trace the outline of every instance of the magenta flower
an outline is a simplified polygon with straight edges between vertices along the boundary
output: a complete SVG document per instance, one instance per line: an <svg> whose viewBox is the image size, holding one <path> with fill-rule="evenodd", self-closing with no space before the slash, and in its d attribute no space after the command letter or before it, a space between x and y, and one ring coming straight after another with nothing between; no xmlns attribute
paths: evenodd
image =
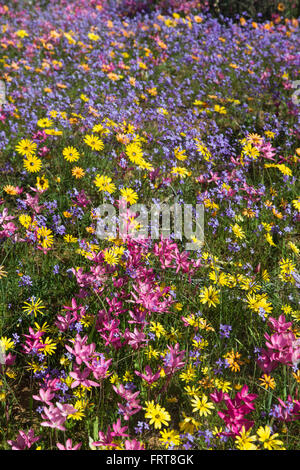
<svg viewBox="0 0 300 470"><path fill-rule="evenodd" d="M166 347L170 350L167 354L164 359L165 366L164 368L165 372L167 375L171 375L175 373L175 371L180 369L185 366L185 362L183 359L185 354L185 350L179 351L179 344L177 343L174 348L172 346L168 346Z"/></svg>
<svg viewBox="0 0 300 470"><path fill-rule="evenodd" d="M277 320L271 317L269 320L269 326L276 332L270 336L267 332L265 335L267 349L262 349L260 355L258 362L259 367L263 370L268 373L274 369L280 364L291 366L298 363L300 359L300 347L299 342L291 330L292 322L286 322L283 314Z"/></svg>
<svg viewBox="0 0 300 470"><path fill-rule="evenodd" d="M126 400L131 401L135 400L135 399L140 393L140 391L136 392L133 393L128 390L122 384L117 387L114 384L113 387L114 391L119 395Z"/></svg>
<svg viewBox="0 0 300 470"><path fill-rule="evenodd" d="M126 405L125 406L119 403L118 404L120 412L122 413L125 420L128 421L130 417L131 416L135 414L143 408L140 405L139 400L135 400L140 393L140 391L132 393L128 390L122 385L118 386L120 387L113 386L113 388L117 394L118 394L127 401Z"/></svg>
<svg viewBox="0 0 300 470"><path fill-rule="evenodd" d="M7 440L8 444L12 446L12 450L22 450L29 449L32 445L33 444L39 440L41 438L38 436L34 436L34 430L30 429L27 434L24 431L20 430L18 435L16 441L11 440Z"/></svg>
<svg viewBox="0 0 300 470"><path fill-rule="evenodd" d="M0 215L0 225L1 225L5 222L11 220L12 220L16 217L12 216L9 216L8 213L8 209L6 208L4 208L2 213Z"/></svg>
<svg viewBox="0 0 300 470"><path fill-rule="evenodd" d="M3 230L1 231L0 232L0 238L2 238L7 237L7 238L12 236L17 230L17 228L14 223L10 222L6 223L8 224L3 224L2 226Z"/></svg>
<svg viewBox="0 0 300 470"><path fill-rule="evenodd" d="M52 392L51 389L44 390L41 387L38 395L33 395L33 399L44 402L45 404L49 406L52 404L51 401L54 397L55 395L56 394Z"/></svg>
<svg viewBox="0 0 300 470"><path fill-rule="evenodd" d="M125 450L145 450L145 449L144 445L140 442L134 439L130 441L128 440L125 441Z"/></svg>
<svg viewBox="0 0 300 470"><path fill-rule="evenodd" d="M161 368L154 374L153 375L152 370L150 366L146 365L145 368L146 373L144 374L140 372L135 370L135 374L138 376L139 376L149 384L149 385L153 383L159 379L160 378L160 374Z"/></svg>
<svg viewBox="0 0 300 470"><path fill-rule="evenodd" d="M15 363L16 357L16 355L12 355L10 351L6 356L5 361L5 366L11 366Z"/></svg>
<svg viewBox="0 0 300 470"><path fill-rule="evenodd" d="M135 350L139 349L143 344L147 343L148 339L147 341L145 334L141 331L140 331L135 327L133 332L131 332L127 329L124 334L125 339L128 341L128 345L132 347Z"/></svg>
<svg viewBox="0 0 300 470"><path fill-rule="evenodd" d="M276 405L273 416L276 418L287 422L291 421L298 420L300 419L300 401L292 398L289 394L286 402L285 402L279 398L277 399L280 403L280 405Z"/></svg>
<svg viewBox="0 0 300 470"><path fill-rule="evenodd" d="M126 426L122 427L121 424L121 420L119 417L116 423L113 423L113 429L112 436L117 437L115 436L122 437L129 437L127 436L129 435L124 432L129 428Z"/></svg>
<svg viewBox="0 0 300 470"><path fill-rule="evenodd" d="M69 312L67 312L65 316L59 315L57 315L57 320L55 323L59 330L63 332L67 331L72 324L76 322L76 320L73 315Z"/></svg>
<svg viewBox="0 0 300 470"><path fill-rule="evenodd" d="M224 402L226 408L218 412L218 415L222 418L225 423L228 430L221 434L234 436L240 433L243 426L244 426L246 430L250 429L254 424L254 422L249 420L244 417L255 409L253 402L257 397L257 395L248 393L248 388L245 384L241 391L237 393L235 398L231 399L228 394L216 391L210 395L211 399L216 403Z"/></svg>
<svg viewBox="0 0 300 470"><path fill-rule="evenodd" d="M73 314L73 318L76 320L79 320L84 312L85 312L85 308L83 306L79 305L78 306L75 298L72 298L71 305L72 306L63 306L63 308ZM83 337L83 341L86 342L87 338L86 336L84 339ZM77 335L76 338L78 341L78 338L81 339L79 335Z"/></svg>
<svg viewBox="0 0 300 470"><path fill-rule="evenodd" d="M75 339L74 346L73 348L67 345L65 346L68 351L75 356L76 362L79 366L80 364L84 363L88 366L92 356L94 355L95 349L95 344L93 343L86 345L88 338L86 334L82 339L79 334L77 334Z"/></svg>
<svg viewBox="0 0 300 470"><path fill-rule="evenodd" d="M69 450L73 451L78 450L80 449L82 444L81 442L73 446L72 439L70 439L70 438L66 440L66 442L65 446L60 443L58 443L56 444L59 450Z"/></svg>
<svg viewBox="0 0 300 470"><path fill-rule="evenodd" d="M91 369L87 367L82 371L80 371L79 367L75 366L75 370L69 373L70 376L76 380L71 384L71 388L74 388L80 385L84 386L85 387L89 387L93 386L97 387L101 386L97 382L90 380L86 379L90 374L92 371Z"/></svg>
<svg viewBox="0 0 300 470"><path fill-rule="evenodd" d="M72 406L67 404L56 403L56 406L52 404L48 407L43 407L44 415L42 412L41 417L45 420L41 424L41 426L55 428L60 430L65 431L65 427L63 425L69 415L75 413L76 409Z"/></svg>
<svg viewBox="0 0 300 470"><path fill-rule="evenodd" d="M112 362L112 359L106 360L105 359L101 354L93 359L90 366L94 376L96 380L101 380L105 378L110 376L112 374L108 374L108 370Z"/></svg>
<svg viewBox="0 0 300 470"><path fill-rule="evenodd" d="M130 402L126 402L125 406L119 403L118 402L119 410L122 414L125 420L128 421L131 416L139 412L142 408L143 407L139 405L139 401L134 401Z"/></svg>
<svg viewBox="0 0 300 470"><path fill-rule="evenodd" d="M111 430L110 426L108 426L106 435L104 432L100 431L99 430L98 436L99 434L99 440L94 442L92 442L92 445L97 447L99 446L104 447L108 446L113 447L117 447L119 443L115 443L113 440L114 436L112 432L111 434Z"/></svg>

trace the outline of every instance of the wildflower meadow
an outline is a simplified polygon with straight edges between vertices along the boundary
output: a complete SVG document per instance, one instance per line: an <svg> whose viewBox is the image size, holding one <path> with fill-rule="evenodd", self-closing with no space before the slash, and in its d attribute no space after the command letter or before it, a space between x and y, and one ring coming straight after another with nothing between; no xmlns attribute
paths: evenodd
<svg viewBox="0 0 300 470"><path fill-rule="evenodd" d="M266 11L232 9L235 2L201 1L76 0L0 0L0 450L115 450L225 450L299 450L300 385L300 197L299 170L300 40L297 1L266 2Z"/></svg>

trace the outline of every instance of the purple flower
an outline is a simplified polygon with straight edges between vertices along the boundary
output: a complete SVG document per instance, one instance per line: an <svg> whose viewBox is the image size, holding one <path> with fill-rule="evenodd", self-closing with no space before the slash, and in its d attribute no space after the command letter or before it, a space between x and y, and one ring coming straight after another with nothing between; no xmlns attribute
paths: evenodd
<svg viewBox="0 0 300 470"><path fill-rule="evenodd" d="M220 337L223 338L229 338L231 330L232 330L232 326L230 325L220 324Z"/></svg>
<svg viewBox="0 0 300 470"><path fill-rule="evenodd" d="M18 283L20 287L25 286L32 286L32 281L29 275L23 275L19 281L19 283Z"/></svg>

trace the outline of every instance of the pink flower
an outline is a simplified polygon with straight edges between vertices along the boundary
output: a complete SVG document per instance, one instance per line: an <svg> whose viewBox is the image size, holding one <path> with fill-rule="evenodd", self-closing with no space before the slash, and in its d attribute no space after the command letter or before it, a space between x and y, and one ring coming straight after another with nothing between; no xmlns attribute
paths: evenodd
<svg viewBox="0 0 300 470"><path fill-rule="evenodd" d="M216 403L220 403L223 400L224 396L223 392L221 391L215 390L214 392L210 394L211 399ZM227 396L229 397L228 394Z"/></svg>
<svg viewBox="0 0 300 470"><path fill-rule="evenodd" d="M298 364L300 360L300 337L292 342L292 351L293 349L292 356L291 360L293 364L294 365L298 365Z"/></svg>
<svg viewBox="0 0 300 470"><path fill-rule="evenodd" d="M113 429L112 436L117 437L129 437L127 436L129 435L124 432L129 428L126 426L122 427L121 424L121 420L119 417L116 423L113 423Z"/></svg>
<svg viewBox="0 0 300 470"><path fill-rule="evenodd" d="M167 375L174 374L176 370L178 370L185 366L185 362L183 359L185 354L185 350L179 351L179 343L177 343L174 348L172 346L168 346L166 347L170 350L167 354L164 359L165 365L164 370Z"/></svg>
<svg viewBox="0 0 300 470"><path fill-rule="evenodd" d="M278 333L281 333L286 331L292 327L292 322L287 322L285 321L285 317L284 315L280 315L277 321L274 317L270 317L268 323L271 328Z"/></svg>
<svg viewBox="0 0 300 470"><path fill-rule="evenodd" d="M17 230L17 228L14 223L10 222L6 223L8 224L3 224L2 226L3 230L0 233L0 238L2 238L7 237L7 238L12 236Z"/></svg>
<svg viewBox="0 0 300 470"><path fill-rule="evenodd" d="M11 440L7 440L8 444L12 446L12 450L22 450L29 449L32 445L32 444L36 442L41 438L38 436L34 436L34 430L30 429L27 434L24 431L20 430L18 435L16 441Z"/></svg>
<svg viewBox="0 0 300 470"><path fill-rule="evenodd" d="M51 401L54 397L55 395L56 394L52 392L51 389L47 389L46 391L43 389L41 387L38 395L33 395L33 399L46 403L48 406L52 404Z"/></svg>
<svg viewBox="0 0 300 470"><path fill-rule="evenodd" d="M55 323L59 330L63 332L67 331L72 324L76 322L76 318L75 320L71 313L67 312L65 316L59 315L57 315L57 320Z"/></svg>
<svg viewBox="0 0 300 470"><path fill-rule="evenodd" d="M6 356L5 361L5 365L7 366L11 366L15 363L16 355L12 355L10 351L9 354Z"/></svg>
<svg viewBox="0 0 300 470"><path fill-rule="evenodd" d="M291 421L298 420L300 419L300 401L292 398L289 394L286 402L285 402L279 398L277 399L280 403L280 405L276 405L276 412L274 409L274 417L283 421L287 421L287 422Z"/></svg>
<svg viewBox="0 0 300 470"><path fill-rule="evenodd" d="M139 349L143 344L147 343L148 339L147 341L145 334L141 331L140 331L136 328L135 327L133 332L131 332L127 329L124 334L125 339L127 340L129 345L135 350Z"/></svg>
<svg viewBox="0 0 300 470"><path fill-rule="evenodd" d="M131 401L135 400L135 399L140 393L140 391L136 392L133 393L128 390L122 384L117 387L113 385L113 388L116 393L126 400Z"/></svg>
<svg viewBox="0 0 300 470"><path fill-rule="evenodd" d="M40 213L43 207L42 204L40 207L38 204L39 195L37 194L33 197L29 194L27 192L26 197L26 204L28 204L31 209L38 214L39 213Z"/></svg>
<svg viewBox="0 0 300 470"><path fill-rule="evenodd" d="M121 413L126 421L128 421L131 416L139 412L142 408L143 407L139 405L139 401L135 401L131 402L127 402L125 405L125 406L119 403L118 404L120 413Z"/></svg>
<svg viewBox="0 0 300 470"><path fill-rule="evenodd" d="M6 208L4 208L2 214L0 214L0 225L1 225L6 221L12 220L16 217L12 216L9 216L8 213L8 209Z"/></svg>
<svg viewBox="0 0 300 470"><path fill-rule="evenodd" d="M248 393L248 388L245 384L241 391L237 393L235 398L231 399L229 395L220 391L216 391L210 395L211 399L216 403L220 403L223 401L226 407L227 408L218 412L218 414L224 421L228 429L229 430L224 432L221 434L227 435L231 435L235 436L240 432L243 426L244 426L246 430L250 429L254 424L254 422L248 420L244 417L256 408L254 407L253 402L257 397L257 395Z"/></svg>
<svg viewBox="0 0 300 470"><path fill-rule="evenodd" d="M74 346L73 348L67 345L65 346L68 351L75 356L77 365L82 365L80 364L84 363L89 366L89 362L94 354L95 350L95 344L93 343L86 345L88 338L86 334L82 339L79 334L77 334L75 339Z"/></svg>
<svg viewBox="0 0 300 470"><path fill-rule="evenodd" d="M140 393L140 391L132 393L128 390L122 385L118 386L120 387L113 386L113 388L117 394L118 394L127 401L126 405L125 406L119 403L118 404L120 412L122 413L125 420L128 421L130 417L131 416L135 414L143 408L140 405L139 400L135 400Z"/></svg>
<svg viewBox="0 0 300 470"><path fill-rule="evenodd" d="M74 450L79 450L82 444L81 442L73 446L72 441L72 439L68 439L66 440L66 444L65 446L59 443L56 444L59 450L71 450L76 451Z"/></svg>
<svg viewBox="0 0 300 470"><path fill-rule="evenodd" d="M135 371L135 374L143 379L149 384L151 384L158 380L160 378L160 374L161 368L154 374L153 375L152 370L150 366L146 365L145 368L146 374L144 374L138 371Z"/></svg>
<svg viewBox="0 0 300 470"><path fill-rule="evenodd" d="M103 355L98 356L92 360L92 362L90 366L94 376L96 380L100 380L110 376L110 375L112 375L107 373L112 361L112 359L106 360L105 359Z"/></svg>
<svg viewBox="0 0 300 470"><path fill-rule="evenodd" d="M42 412L41 416L45 421L41 422L41 426L49 427L58 429L64 431L66 430L63 425L66 420L68 415L76 412L76 410L73 406L66 404L56 403L56 407L52 404L48 407L43 407L44 415Z"/></svg>
<svg viewBox="0 0 300 470"><path fill-rule="evenodd" d="M269 326L276 332L270 336L267 332L265 335L267 349L262 349L258 363L259 367L267 373L276 368L280 363L290 366L298 363L300 359L300 346L295 336L291 330L292 322L286 322L284 315L282 315L277 319L271 317L269 320Z"/></svg>
<svg viewBox="0 0 300 470"><path fill-rule="evenodd" d="M130 441L128 440L125 441L125 450L145 450L145 449L144 445L140 442L134 439Z"/></svg>
<svg viewBox="0 0 300 470"><path fill-rule="evenodd" d="M117 447L118 445L117 443L113 442L113 438L114 436L112 432L111 434L111 430L110 426L108 426L106 435L104 432L101 431L100 430L98 434L100 439L98 441L92 442L92 445L97 447L99 446L103 447L108 446L113 447Z"/></svg>
<svg viewBox="0 0 300 470"><path fill-rule="evenodd" d="M85 368L82 372L79 368L75 366L75 370L69 374L71 377L75 379L75 381L71 384L71 388L74 388L80 385L87 387L95 386L97 387L101 386L96 382L95 381L89 380L87 378L90 374L93 371L89 368Z"/></svg>

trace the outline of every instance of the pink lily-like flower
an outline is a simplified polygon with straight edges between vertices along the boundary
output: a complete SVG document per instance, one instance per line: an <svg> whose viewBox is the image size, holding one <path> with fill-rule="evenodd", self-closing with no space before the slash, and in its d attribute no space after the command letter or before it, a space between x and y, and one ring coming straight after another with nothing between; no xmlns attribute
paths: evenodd
<svg viewBox="0 0 300 470"><path fill-rule="evenodd" d="M121 348L122 344L120 340L121 336L121 334L118 327L120 323L119 319L114 319L110 321L104 321L103 324L103 328L100 329L99 332L102 331L102 333L100 333L101 337L105 340L105 344L106 346L110 345L117 349ZM109 333L108 335L104 334L105 330Z"/></svg>
<svg viewBox="0 0 300 470"><path fill-rule="evenodd" d="M282 315L277 319L271 317L269 320L269 326L276 332L270 336L267 332L265 335L267 349L262 349L260 353L260 357L257 364L267 373L276 368L281 363L290 366L298 363L300 359L300 346L294 334L291 330L292 324L291 322L286 322L284 315Z"/></svg>
<svg viewBox="0 0 300 470"><path fill-rule="evenodd" d="M71 312L76 320L79 320L81 317L84 312L85 314L85 308L81 305L77 305L76 299L72 297L71 306L63 306L64 309ZM80 337L78 334L77 337L79 336L80 339Z"/></svg>
<svg viewBox="0 0 300 470"><path fill-rule="evenodd" d="M270 142L265 143L267 142L262 141L261 143L256 145L262 157L267 159L275 161L274 157L276 153L275 148L274 149L270 143Z"/></svg>
<svg viewBox="0 0 300 470"><path fill-rule="evenodd" d="M152 372L151 366L147 365L145 367L146 374L144 374L140 372L135 370L135 374L145 380L149 385L153 383L159 379L160 377L160 373L162 369L163 368L159 368L159 369L154 375Z"/></svg>
<svg viewBox="0 0 300 470"><path fill-rule="evenodd" d="M8 220L12 220L16 217L12 216L9 216L8 213L8 209L6 208L5 207L3 211L0 215L0 225L1 225L5 222L10 221Z"/></svg>
<svg viewBox="0 0 300 470"><path fill-rule="evenodd" d="M56 406L52 404L48 407L43 407L44 413L40 414L44 420L41 424L41 426L55 428L60 430L65 431L65 427L63 425L69 415L75 413L76 409L72 406L67 404L63 404L56 402Z"/></svg>
<svg viewBox="0 0 300 470"><path fill-rule="evenodd" d="M270 317L268 323L271 328L278 333L282 333L292 328L292 322L286 322L285 317L284 315L280 315L278 319L278 320L272 317Z"/></svg>
<svg viewBox="0 0 300 470"><path fill-rule="evenodd" d="M87 387L88 387L94 386L99 388L100 384L94 381L86 379L90 374L93 371L88 367L81 371L80 372L80 368L75 366L75 370L69 373L70 376L76 380L70 385L72 389L80 385Z"/></svg>
<svg viewBox="0 0 300 470"><path fill-rule="evenodd" d="M122 413L125 420L128 421L130 417L142 409L140 405L139 400L136 399L137 397L140 393L140 391L132 393L128 390L122 385L117 386L119 387L113 386L113 388L117 394L118 394L127 401L126 405L125 406L119 403L118 404L120 412Z"/></svg>
<svg viewBox="0 0 300 470"><path fill-rule="evenodd" d="M65 346L68 351L75 356L77 365L82 365L80 364L84 363L89 366L89 362L95 351L95 344L93 343L86 345L88 338L86 334L82 339L79 334L77 334L75 339L74 346L73 348L67 345Z"/></svg>
<svg viewBox="0 0 300 470"><path fill-rule="evenodd" d="M56 402L56 405L57 407L60 411L62 415L63 416L67 417L67 416L76 412L77 411L72 405L59 403L60 402Z"/></svg>
<svg viewBox="0 0 300 470"><path fill-rule="evenodd" d="M1 231L0 232L0 238L2 238L7 237L7 238L12 236L17 230L17 228L14 223L10 222L6 223L8 224L3 224L2 226L3 230Z"/></svg>
<svg viewBox="0 0 300 470"><path fill-rule="evenodd" d="M131 416L139 412L142 408L142 406L140 406L139 401L134 401L130 402L126 402L125 406L119 403L118 402L119 409L123 416L126 421L128 421Z"/></svg>
<svg viewBox="0 0 300 470"><path fill-rule="evenodd" d="M188 260L188 256L189 256L187 252L182 252L181 254L178 250L175 254L174 260L176 264L176 274L182 269L183 272L186 273L189 271L191 263Z"/></svg>
<svg viewBox="0 0 300 470"><path fill-rule="evenodd" d="M278 399L279 403L281 404L276 406L277 410L276 414L276 418L287 422L291 421L298 420L300 419L300 401L292 398L289 394L286 402L285 402L279 398Z"/></svg>
<svg viewBox="0 0 300 470"><path fill-rule="evenodd" d="M38 214L39 213L40 213L43 207L43 205L39 206L38 203L39 195L37 194L33 197L29 194L27 192L26 197L26 201L25 201L34 212Z"/></svg>
<svg viewBox="0 0 300 470"><path fill-rule="evenodd" d="M266 333L265 336L267 340L266 345L271 352L273 352L271 359L274 361L280 362L284 364L292 364L292 357L293 353L292 344L296 338L292 332L288 332L286 333L279 333L281 334L276 333L270 336Z"/></svg>
<svg viewBox="0 0 300 470"><path fill-rule="evenodd" d="M57 320L55 323L59 330L63 332L67 331L72 324L76 322L76 320L72 314L68 312L67 312L65 316L59 315L57 315Z"/></svg>
<svg viewBox="0 0 300 470"><path fill-rule="evenodd" d="M79 194L76 196L76 200L72 199L73 203L79 205L81 207L85 207L92 202L87 198L87 197L84 190L81 190Z"/></svg>
<svg viewBox="0 0 300 470"><path fill-rule="evenodd" d="M113 423L113 429L112 436L117 437L129 437L127 436L129 435L124 432L129 428L126 426L122 427L121 424L121 420L119 417L116 423Z"/></svg>
<svg viewBox="0 0 300 470"><path fill-rule="evenodd" d="M140 331L135 327L133 332L131 332L127 329L124 334L125 339L128 341L128 345L132 347L135 350L139 349L142 345L148 342L147 338L146 340L146 335L141 331Z"/></svg>
<svg viewBox="0 0 300 470"><path fill-rule="evenodd" d="M15 363L16 355L12 355L10 351L6 356L5 354L5 360L4 364L0 364L0 375L3 371L3 366L11 366Z"/></svg>
<svg viewBox="0 0 300 470"><path fill-rule="evenodd" d="M52 403L49 407L49 408L45 407L43 408L44 412L44 415L42 412L41 416L44 420L45 421L41 422L41 426L49 427L58 429L64 431L66 430L64 426L63 425L66 420L66 416L63 416L58 408L56 408Z"/></svg>
<svg viewBox="0 0 300 470"><path fill-rule="evenodd" d="M149 282L145 282L139 281L137 285L133 284L133 289L136 291L131 294L136 303L142 305L142 307L150 312L160 313L164 313L168 312L170 307L174 301L170 298L165 298L162 301L162 296L170 290L169 288L161 290L161 288Z"/></svg>
<svg viewBox="0 0 300 470"><path fill-rule="evenodd" d="M240 433L243 426L244 426L246 430L250 429L254 424L254 422L249 420L244 417L256 408L254 407L253 402L257 397L257 395L248 393L248 388L245 384L241 391L237 393L235 398L231 399L227 393L216 391L210 395L211 399L216 403L224 402L226 408L218 412L218 414L224 421L228 429L221 434L231 436L235 436Z"/></svg>
<svg viewBox="0 0 300 470"><path fill-rule="evenodd" d="M291 358L293 365L298 365L298 364L300 361L300 338L299 338L292 342L292 358Z"/></svg>
<svg viewBox="0 0 300 470"><path fill-rule="evenodd" d="M43 390L45 389L40 388L39 393L38 395L33 395L33 399L38 400L36 401L41 401L45 403L49 406L52 404L51 401L54 398L55 394L51 389Z"/></svg>
<svg viewBox="0 0 300 470"><path fill-rule="evenodd" d="M118 443L113 442L113 437L114 439L113 433L112 435L110 426L108 426L106 435L104 432L100 431L99 432L98 434L100 439L98 441L92 442L92 445L96 447L100 447L98 446L105 447L107 446L112 447L117 447L118 445Z"/></svg>
<svg viewBox="0 0 300 470"><path fill-rule="evenodd" d="M114 391L124 399L128 401L133 401L140 393L140 391L135 392L133 393L128 390L122 384L117 387L113 385L113 387Z"/></svg>
<svg viewBox="0 0 300 470"><path fill-rule="evenodd" d="M134 439L130 441L128 440L125 441L125 450L145 450L144 444Z"/></svg>
<svg viewBox="0 0 300 470"><path fill-rule="evenodd" d="M71 450L73 451L78 450L80 449L82 444L81 442L73 446L72 439L70 439L70 438L66 440L66 442L65 446L60 443L58 443L56 444L59 450Z"/></svg>
<svg viewBox="0 0 300 470"><path fill-rule="evenodd" d="M238 403L242 401L246 404L249 409L254 410L255 408L252 403L257 397L257 395L255 394L249 394L248 391L249 390L247 385L244 385L240 391L236 393L236 402Z"/></svg>
<svg viewBox="0 0 300 470"><path fill-rule="evenodd" d="M107 373L110 366L112 362L112 359L105 360L104 355L100 355L95 358L91 361L90 367L96 380L101 380L110 376L110 375L112 375Z"/></svg>
<svg viewBox="0 0 300 470"><path fill-rule="evenodd" d="M165 363L165 367L164 368L165 372L167 375L171 375L175 373L175 371L185 366L185 362L183 359L185 354L185 350L179 351L179 343L176 343L175 347L169 346L166 347L170 350L167 354L164 359Z"/></svg>
<svg viewBox="0 0 300 470"><path fill-rule="evenodd" d="M27 434L24 431L20 430L16 440L15 441L11 440L7 440L8 444L12 446L12 450L22 450L29 449L32 445L32 444L36 442L41 438L38 436L34 436L34 430L30 429Z"/></svg>
<svg viewBox="0 0 300 470"><path fill-rule="evenodd" d="M216 390L214 392L210 394L211 399L216 403L220 403L224 398L224 393L222 391ZM230 395L226 394L228 397L229 399L229 396Z"/></svg>
<svg viewBox="0 0 300 470"><path fill-rule="evenodd" d="M38 350L43 348L43 346L41 342L40 343L40 339L44 334L46 332L39 330L41 331L34 332L34 331L30 326L29 328L29 335L24 335L26 339L25 344L26 345L22 345L23 348L27 354L31 353L32 349L33 350L39 351Z"/></svg>
<svg viewBox="0 0 300 470"><path fill-rule="evenodd" d="M133 323L145 325L146 324L145 320L146 316L146 311L144 310L142 311L137 308L136 308L134 312L133 311L129 311L129 314L132 319L133 320L128 320L128 323Z"/></svg>
<svg viewBox="0 0 300 470"><path fill-rule="evenodd" d="M162 269L167 269L165 268L171 267L176 249L178 252L178 249L177 244L167 239L163 239L161 235L161 239L159 244L156 243L154 247L154 254L159 257Z"/></svg>

